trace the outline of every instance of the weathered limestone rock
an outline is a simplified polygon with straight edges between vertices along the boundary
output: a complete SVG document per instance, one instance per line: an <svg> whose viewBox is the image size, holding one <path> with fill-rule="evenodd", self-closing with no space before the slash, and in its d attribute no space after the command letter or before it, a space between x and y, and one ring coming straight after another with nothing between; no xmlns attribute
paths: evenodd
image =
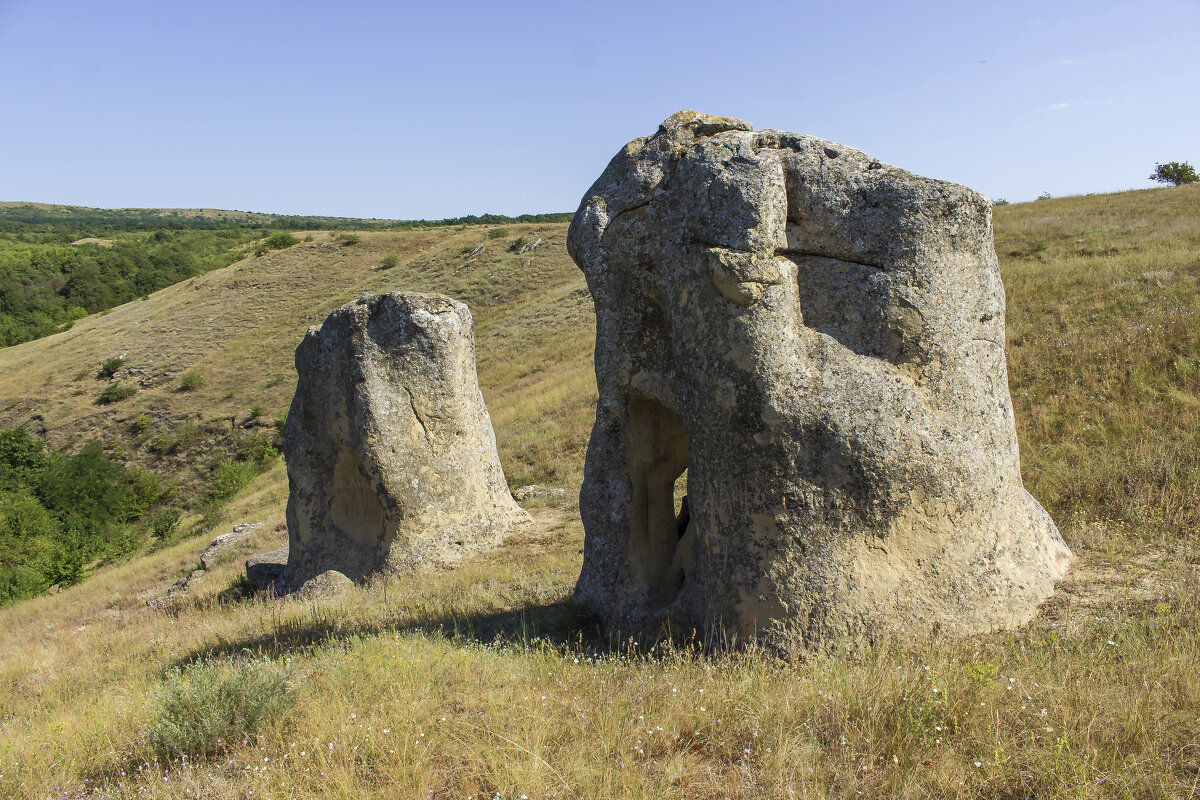
<svg viewBox="0 0 1200 800"><path fill-rule="evenodd" d="M262 522L236 524L231 531L217 536L199 555L199 568L194 570L186 577L176 582L163 594L147 601L147 606L158 608L168 607L191 589L217 565L219 558L241 540L261 528Z"/></svg>
<svg viewBox="0 0 1200 800"><path fill-rule="evenodd" d="M285 574L288 558L289 547L285 545L278 548L251 556L244 565L247 582L255 589L264 590L275 587Z"/></svg>
<svg viewBox="0 0 1200 800"><path fill-rule="evenodd" d="M826 646L933 631L965 633L1018 625L1030 619L1072 559L1050 517L1022 486L1004 351L1004 296L993 245L989 200L965 187L920 177L830 141L682 111L666 120L655 135L628 143L585 196L569 231L569 251L586 276L597 312L596 370L600 397L579 504L586 533L584 563L574 596L620 634L644 634L669 618L672 630L697 630L714 642L761 636L771 641ZM686 507L680 499L686 469Z"/></svg>
<svg viewBox="0 0 1200 800"><path fill-rule="evenodd" d="M332 313L319 328L311 328L296 351L297 389L282 436L290 486L287 514L289 551L285 582L293 588L331 569L357 582L379 571L395 572L457 563L464 554L493 546L531 518L511 498L497 455L494 433L477 382L471 314L465 305L445 297L412 293L396 293L363 298Z"/></svg>
<svg viewBox="0 0 1200 800"><path fill-rule="evenodd" d="M218 536L201 552L199 559L201 570L212 570L220 557L238 542L261 528L264 523L258 522L252 523L241 523L234 525L231 531Z"/></svg>

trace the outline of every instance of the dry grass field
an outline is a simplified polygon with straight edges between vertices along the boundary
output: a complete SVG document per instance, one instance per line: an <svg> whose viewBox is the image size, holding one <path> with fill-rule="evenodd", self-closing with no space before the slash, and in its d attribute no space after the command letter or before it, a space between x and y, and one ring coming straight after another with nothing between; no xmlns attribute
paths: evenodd
<svg viewBox="0 0 1200 800"><path fill-rule="evenodd" d="M105 567L76 587L0 609L0 797L227 798L856 798L861 797L1200 798L1200 186L1040 201L996 208L997 245L1008 293L1009 364L1027 487L1051 510L1079 561L1027 628L957 641L908 635L858 654L702 653L679 643L610 642L569 603L583 536L574 504L534 504L535 530L457 570L382 581L333 598L272 600L249 595L239 573L245 556L285 542L286 475L278 462L233 500L214 529L124 563ZM318 231L310 242L240 263L80 322L66 333L0 351L0 424L37 422L57 447L99 438L145 467L204 474L203 441L174 455L157 455L132 423L143 412L170 436L188 422L210 429L244 423L255 405L271 417L286 408L293 386L292 351L306 327L360 293L390 289L441 290L467 302L475 316L480 378L510 482L578 486L594 402L591 300L564 251L565 225L538 225L543 246L520 257L506 247L535 226L362 233L357 245ZM144 603L190 572L210 537L246 519L267 522L172 608L148 609ZM116 405L95 406L99 363L122 353L149 385ZM201 372L203 386L178 392L179 375ZM468 264L465 254L481 243L484 254Z"/></svg>

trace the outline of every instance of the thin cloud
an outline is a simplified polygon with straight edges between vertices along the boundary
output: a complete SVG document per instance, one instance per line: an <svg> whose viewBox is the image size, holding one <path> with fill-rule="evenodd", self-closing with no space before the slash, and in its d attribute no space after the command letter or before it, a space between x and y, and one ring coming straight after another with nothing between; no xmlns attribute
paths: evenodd
<svg viewBox="0 0 1200 800"><path fill-rule="evenodd" d="M1053 104L1048 107L1049 110L1056 110L1068 107L1072 104L1069 102L1062 102L1060 103Z"/></svg>

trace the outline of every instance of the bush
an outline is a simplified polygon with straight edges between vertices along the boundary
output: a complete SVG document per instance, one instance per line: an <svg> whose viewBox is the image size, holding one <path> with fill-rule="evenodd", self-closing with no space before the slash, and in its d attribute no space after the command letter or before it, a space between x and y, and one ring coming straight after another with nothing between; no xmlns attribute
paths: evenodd
<svg viewBox="0 0 1200 800"><path fill-rule="evenodd" d="M489 231L487 235L489 239L497 239L506 238L509 234L509 230L506 228L496 228Z"/></svg>
<svg viewBox="0 0 1200 800"><path fill-rule="evenodd" d="M171 671L158 693L158 713L147 728L147 740L157 755L165 760L181 761L183 757L192 759L213 757L226 751L226 743L253 736L262 724L279 715L285 709L289 696L286 675L278 670L262 664L251 663L235 668L218 664L207 663Z"/></svg>
<svg viewBox="0 0 1200 800"><path fill-rule="evenodd" d="M175 445L175 441L167 433L158 433L150 442L149 447L153 452L161 454L169 451Z"/></svg>
<svg viewBox="0 0 1200 800"><path fill-rule="evenodd" d="M358 244L361 240L361 239L357 234L341 234L337 237L342 246L350 246Z"/></svg>
<svg viewBox="0 0 1200 800"><path fill-rule="evenodd" d="M196 370L189 370L181 375L179 387L179 391L190 391L201 387L206 384L206 380L202 374Z"/></svg>
<svg viewBox="0 0 1200 800"><path fill-rule="evenodd" d="M189 421L180 426L177 432L175 445L179 449L186 449L195 443L199 438L202 431L201 426L197 423L193 421Z"/></svg>
<svg viewBox="0 0 1200 800"><path fill-rule="evenodd" d="M152 423L151 418L144 412L137 415L133 421L132 426L132 430L137 434L141 434L148 430Z"/></svg>
<svg viewBox="0 0 1200 800"><path fill-rule="evenodd" d="M397 254L389 254L381 261L381 269L391 269L397 266L399 261Z"/></svg>
<svg viewBox="0 0 1200 800"><path fill-rule="evenodd" d="M278 451L273 440L272 435L266 432L245 435L237 442L237 457L239 461L251 462L261 464L278 456Z"/></svg>
<svg viewBox="0 0 1200 800"><path fill-rule="evenodd" d="M227 460L222 462L215 471L209 491L209 497L213 500L219 501L227 499L235 495L248 485L257 474L257 464L252 461L235 461Z"/></svg>
<svg viewBox="0 0 1200 800"><path fill-rule="evenodd" d="M1168 183L1176 186L1200 182L1200 177L1193 166L1187 162L1169 162L1164 164L1157 164L1154 171L1148 178L1161 183Z"/></svg>
<svg viewBox="0 0 1200 800"><path fill-rule="evenodd" d="M95 402L99 405L104 405L118 402L134 395L137 391L136 387L127 384L113 383L107 386L98 396Z"/></svg>
<svg viewBox="0 0 1200 800"><path fill-rule="evenodd" d="M121 367L125 364L125 360L119 357L115 357L106 360L102 365L98 373L98 377L102 379L111 379Z"/></svg>
<svg viewBox="0 0 1200 800"><path fill-rule="evenodd" d="M152 522L152 529L155 536L160 539L164 539L176 531L179 525L181 514L178 509L166 509L157 515Z"/></svg>
<svg viewBox="0 0 1200 800"><path fill-rule="evenodd" d="M289 233L280 231L272 234L263 242L262 246L269 250L279 250L288 248L299 243L299 239Z"/></svg>
<svg viewBox="0 0 1200 800"><path fill-rule="evenodd" d="M249 419L253 420L262 417L265 413L264 408L260 405L256 405L251 407L249 414Z"/></svg>

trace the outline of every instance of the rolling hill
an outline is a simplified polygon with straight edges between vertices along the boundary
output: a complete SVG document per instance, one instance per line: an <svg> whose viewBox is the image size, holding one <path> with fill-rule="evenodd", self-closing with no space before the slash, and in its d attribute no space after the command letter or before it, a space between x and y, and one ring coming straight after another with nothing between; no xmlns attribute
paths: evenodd
<svg viewBox="0 0 1200 800"><path fill-rule="evenodd" d="M1200 779L1200 456L1200 186L1036 201L996 208L996 240L1008 296L1008 361L1027 487L1053 514L1080 561L1036 620L1024 630L952 642L913 632L863 655L707 654L666 644L608 642L569 605L582 534L572 502L534 501L537 530L458 570L385 581L334 598L280 602L249 596L239 574L244 556L282 543L286 477L277 461L216 516L204 517L184 502L186 538L173 538L126 562L103 567L80 585L0 609L0 792L7 796L421 797L1188 796ZM286 409L294 386L292 352L307 328L360 294L391 290L437 291L465 301L474 313L480 379L509 483L578 487L596 397L591 362L593 311L582 277L565 254L565 223L537 223L309 233L312 240L244 259L76 323L70 330L0 351L0 427L22 424L68 452L94 439L126 463L180 479L183 498L199 496L223 455ZM152 610L144 603L190 572L210 537L245 519L267 521L176 605ZM95 401L108 384L137 387L133 395L102 406ZM124 359L110 378L96 377L104 361ZM543 243L520 255L513 244Z"/></svg>

